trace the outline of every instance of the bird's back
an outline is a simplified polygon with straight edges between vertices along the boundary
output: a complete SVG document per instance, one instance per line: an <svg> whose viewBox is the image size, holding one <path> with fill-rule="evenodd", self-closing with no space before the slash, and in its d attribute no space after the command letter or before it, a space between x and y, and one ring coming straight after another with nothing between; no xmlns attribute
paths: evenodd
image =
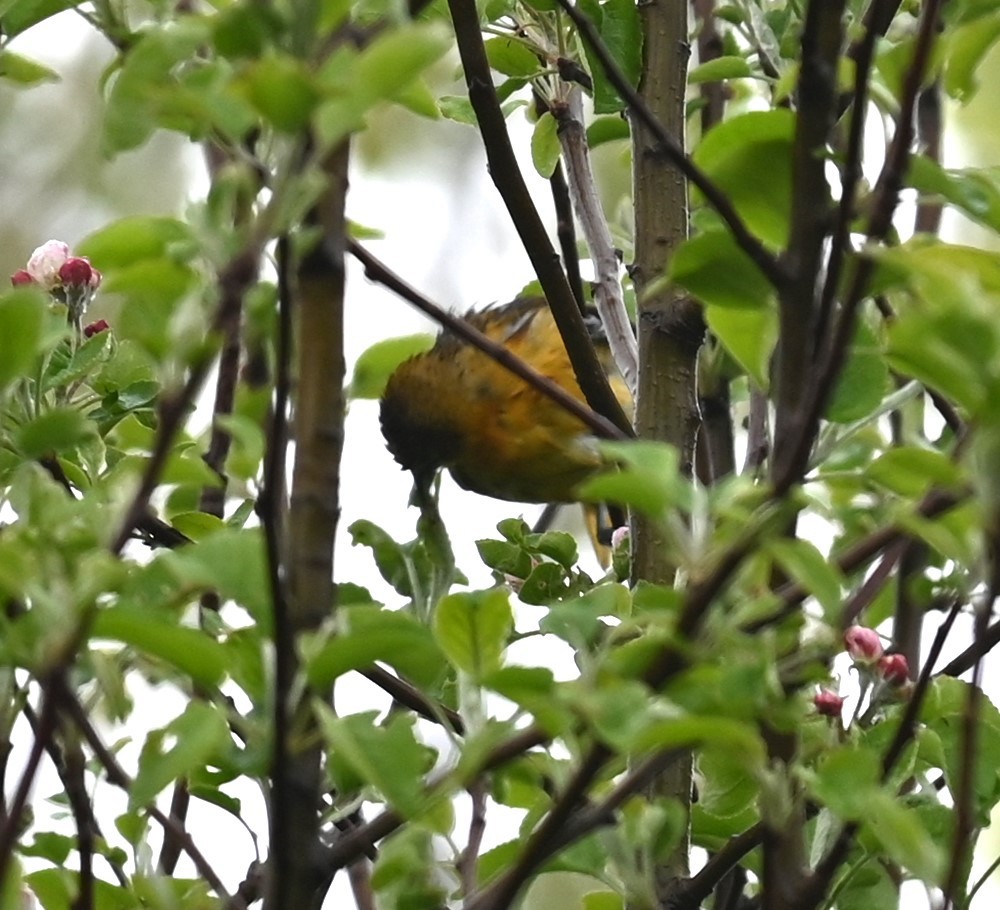
<svg viewBox="0 0 1000 910"><path fill-rule="evenodd" d="M482 352L445 331L431 350L402 364L389 380L381 405L382 428L391 452L403 467L412 470L418 483L428 483L439 466L449 468L458 483L467 489L500 499L528 502L573 502L575 487L602 464L586 427L575 417ZM583 401L568 355L547 304L542 298L526 298L468 314L467 320L494 341L501 344L540 373ZM617 378L616 393L624 403L629 397L623 382Z"/></svg>

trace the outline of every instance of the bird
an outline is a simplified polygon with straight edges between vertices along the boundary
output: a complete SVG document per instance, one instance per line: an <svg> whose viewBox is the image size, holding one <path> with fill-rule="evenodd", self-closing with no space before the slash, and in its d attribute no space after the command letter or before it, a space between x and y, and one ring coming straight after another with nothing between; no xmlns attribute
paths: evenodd
<svg viewBox="0 0 1000 910"><path fill-rule="evenodd" d="M591 432L579 419L474 346L443 329L432 348L401 363L388 379L380 404L380 423L388 448L399 465L412 472L417 490L427 493L439 469L446 468L462 488L501 500L529 503L567 503L580 501L575 488L605 466ZM544 297L528 296L467 313L465 319L495 342L500 344L584 403L564 342ZM587 320L614 392L627 414L631 409L631 394L612 361L606 340L599 333L597 316Z"/></svg>

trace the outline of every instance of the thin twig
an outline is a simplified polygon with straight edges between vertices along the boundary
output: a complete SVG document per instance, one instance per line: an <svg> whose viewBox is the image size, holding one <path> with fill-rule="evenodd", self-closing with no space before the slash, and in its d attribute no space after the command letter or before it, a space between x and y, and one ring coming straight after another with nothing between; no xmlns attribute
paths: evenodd
<svg viewBox="0 0 1000 910"><path fill-rule="evenodd" d="M104 770L109 782L128 793L131 789L133 782L100 738L82 706L71 691L63 684L60 695L69 717L78 728ZM222 881L194 843L188 832L154 805L148 805L144 810L179 842L201 876L216 893L223 905L233 900L227 892ZM229 904L236 910L245 910L245 905Z"/></svg>
<svg viewBox="0 0 1000 910"><path fill-rule="evenodd" d="M579 386L590 407L627 433L631 425L611 388L606 374L596 354L580 310L523 178L506 127L506 121L493 84L480 26L479 10L474 0L448 0L471 105L475 113L485 148L490 175L504 202L541 285L567 350Z"/></svg>
<svg viewBox="0 0 1000 910"><path fill-rule="evenodd" d="M786 281L785 271L778 261L746 226L728 197L685 153L678 141L668 132L626 77L590 19L569 0L557 0L560 6L573 22L602 65L609 81L628 106L630 113L639 118L656 139L661 151L701 193L728 226L736 243L771 283L777 288Z"/></svg>
<svg viewBox="0 0 1000 910"><path fill-rule="evenodd" d="M858 46L848 139L841 176L841 195L828 258L827 272L822 290L816 336L813 347L814 351L822 351L822 341L828 329L844 265L852 251L850 233L851 225L856 215L856 200L857 188L863 175L862 168L866 116L868 111L869 78L878 31L869 27Z"/></svg>
<svg viewBox="0 0 1000 910"><path fill-rule="evenodd" d="M563 388L540 374L503 346L493 341L466 321L442 309L407 284L379 260L354 240L348 240L348 251L365 266L366 274L370 279L379 282L438 322L458 338L478 349L576 417L601 438L621 440L629 438L620 428L582 403Z"/></svg>
<svg viewBox="0 0 1000 910"><path fill-rule="evenodd" d="M467 896L472 895L476 889L478 874L478 862L483 838L486 828L486 801L487 791L482 781L476 781L468 789L471 806L469 829L466 845L456 864L462 881L463 893Z"/></svg>
<svg viewBox="0 0 1000 910"><path fill-rule="evenodd" d="M379 666L375 665L359 672L366 678L391 696L396 703L412 710L423 718L446 726L459 735L465 732L465 724L460 714L453 709L443 704L434 702L412 685Z"/></svg>
<svg viewBox="0 0 1000 910"><path fill-rule="evenodd" d="M34 732L34 738L19 781L0 826L0 882L5 881L6 870L11 859L14 846L20 834L27 802L42 756L48 747L56 728L57 720L55 680L51 677L41 681L41 706Z"/></svg>
<svg viewBox="0 0 1000 910"><path fill-rule="evenodd" d="M790 432L783 467L774 479L776 489L783 490L798 482L807 463L815 432L848 355L858 313L867 292L874 267L874 259L865 257L853 259L853 272L840 314L818 371L817 380L810 386L810 396L798 420L794 433ZM935 40L941 0L930 0L923 7L912 60L904 81L896 132L890 145L883 168L872 195L871 213L865 233L871 243L883 241L890 231L911 149L914 131L913 120L916 102Z"/></svg>
<svg viewBox="0 0 1000 910"><path fill-rule="evenodd" d="M348 865L359 857L365 855L383 838L393 833L405 822L405 818L394 809L387 809L377 816L338 838L325 857L326 870L331 873ZM537 726L531 726L515 734L492 750L480 766L477 774L469 776L471 781L506 764L534 748L550 743L550 736ZM427 785L426 794L429 800L439 796L443 786L452 779L447 774Z"/></svg>
<svg viewBox="0 0 1000 910"><path fill-rule="evenodd" d="M979 752L981 711L984 697L982 687L984 653L980 653L973 667L972 678L968 686L963 710L959 751L959 773L951 788L955 806L950 855L947 874L943 888L944 910L961 905L965 907L963 888L971 851L974 844L976 785L976 775L980 757ZM973 642L980 640L987 629L988 620L1000 588L1000 553L996 536L988 543L991 551L991 577L987 593L975 610Z"/></svg>
<svg viewBox="0 0 1000 910"><path fill-rule="evenodd" d="M625 305L620 275L620 265L597 192L584 130L580 87L572 86L564 103L552 103L551 110L558 124L558 133L572 199L588 246L595 271L594 300L604 328L614 360L622 376L634 395L638 376L638 347Z"/></svg>

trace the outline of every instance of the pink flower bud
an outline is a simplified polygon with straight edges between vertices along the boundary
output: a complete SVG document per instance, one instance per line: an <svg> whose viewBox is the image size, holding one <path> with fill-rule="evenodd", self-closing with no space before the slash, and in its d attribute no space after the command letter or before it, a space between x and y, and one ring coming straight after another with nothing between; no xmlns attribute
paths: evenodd
<svg viewBox="0 0 1000 910"><path fill-rule="evenodd" d="M62 241L50 240L41 246L35 249L28 261L26 270L37 283L50 290L60 285L59 271L70 257L70 251L68 245Z"/></svg>
<svg viewBox="0 0 1000 910"><path fill-rule="evenodd" d="M630 539L630 529L626 526L622 526L614 529L611 538L611 546L615 551L627 544Z"/></svg>
<svg viewBox="0 0 1000 910"><path fill-rule="evenodd" d="M16 287L17 286L33 284L34 283L34 279L28 271L24 269L20 269L11 275L11 284Z"/></svg>
<svg viewBox="0 0 1000 910"><path fill-rule="evenodd" d="M102 319L89 324L83 328L83 334L87 339L95 335L109 330L109 325L107 321Z"/></svg>
<svg viewBox="0 0 1000 910"><path fill-rule="evenodd" d="M904 655L897 653L883 655L878 661L878 672L887 684L894 686L900 686L907 682L909 677L909 670L908 663Z"/></svg>
<svg viewBox="0 0 1000 910"><path fill-rule="evenodd" d="M882 657L884 649L880 637L875 630L866 627L854 625L848 628L844 635L845 646L852 659L858 664L870 665L875 663Z"/></svg>
<svg viewBox="0 0 1000 910"><path fill-rule="evenodd" d="M103 279L103 275L100 271L92 267L91 268L91 276L89 284L90 290L96 290L100 285Z"/></svg>
<svg viewBox="0 0 1000 910"><path fill-rule="evenodd" d="M832 690L822 688L814 697L813 702L819 714L824 716L833 717L840 717L845 699Z"/></svg>
<svg viewBox="0 0 1000 910"><path fill-rule="evenodd" d="M65 286L78 287L90 287L94 273L88 259L81 257L71 257L66 260L58 270L59 281Z"/></svg>

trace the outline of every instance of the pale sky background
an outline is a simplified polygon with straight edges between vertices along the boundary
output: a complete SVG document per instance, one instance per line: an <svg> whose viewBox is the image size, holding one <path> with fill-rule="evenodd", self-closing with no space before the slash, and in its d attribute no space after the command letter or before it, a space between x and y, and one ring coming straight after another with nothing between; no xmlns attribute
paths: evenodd
<svg viewBox="0 0 1000 910"><path fill-rule="evenodd" d="M20 92L0 86L0 170L17 178L0 182L0 201L7 223L0 226L0 266L10 272L22 265L34 247L53 236L73 244L105 222L129 213L180 214L186 200L197 200L206 185L199 153L175 137L159 136L149 147L109 165L98 165L92 153L100 125L89 121L93 108L81 102L81 94L91 92L108 55L98 39L79 40L88 29L74 14L65 14L17 39L12 49L41 60L64 74L64 82ZM471 128L449 123L429 123L397 109L378 119L357 145L348 208L350 218L385 232L386 239L367 243L372 252L430 298L457 311L511 298L533 275L489 178L478 137ZM393 607L399 600L376 575L368 550L350 547L346 529L355 518L368 517L401 541L413 537L416 510L405 508L411 483L386 452L377 428L377 404L355 401L348 416L343 470L341 539L336 556L337 580L364 583ZM346 318L348 367L371 343L386 337L435 328L389 292L367 282L352 262ZM458 563L475 586L489 584L489 573L479 562L473 541L495 535L496 521L519 513L518 507L461 491L448 478L443 485L442 510L452 534ZM189 828L230 889L239 883L254 852L248 834L222 811L194 800ZM570 650L557 641L534 639L511 652L515 662L552 662L561 676L573 673ZM384 707L385 701L367 683L352 678L337 686L340 708ZM140 694L151 727L183 709L178 693L160 690ZM513 836L514 813L495 807L490 809L487 848ZM997 162L996 153L963 147L948 149L948 164ZM545 216L551 219L549 193L524 154L521 165ZM47 814L43 799L59 789L58 781L48 768L35 787L36 813ZM267 837L260 797L251 792L244 797L251 826ZM983 889L974 907L993 907L998 892ZM522 116L515 114L510 122L519 140L528 134ZM117 198L87 193L92 185L116 187ZM341 875L327 905L346 899ZM455 839L464 843L465 821L460 809ZM520 509L529 523L537 516L538 506ZM116 812L125 807L123 795L107 803ZM136 746L123 752L125 763L141 742L142 732L136 732ZM978 127L983 113L963 112ZM921 906L919 889L912 888L913 906ZM518 622L531 623L530 608L522 613ZM62 116L51 116L55 105L62 105Z"/></svg>

